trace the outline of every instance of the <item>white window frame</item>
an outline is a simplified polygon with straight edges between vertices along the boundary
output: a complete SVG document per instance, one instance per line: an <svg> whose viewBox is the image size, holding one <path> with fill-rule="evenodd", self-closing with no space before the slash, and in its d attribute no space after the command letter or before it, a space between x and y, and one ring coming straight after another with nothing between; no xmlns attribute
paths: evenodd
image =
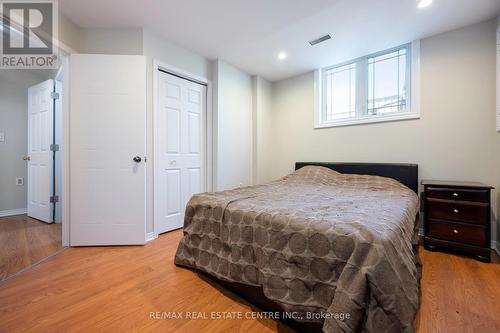
<svg viewBox="0 0 500 333"><path fill-rule="evenodd" d="M357 92L356 103L361 106L356 108L356 118L328 121L324 120L324 115L326 108L323 91L325 86L323 71L355 62L360 66L360 60L367 57L364 57L340 64L319 69L314 72L314 90L315 94L314 99L314 128L318 129L325 128L356 125L374 123L405 120L418 119L421 117L420 106L420 41L418 40L411 43L409 49L410 64L411 69L410 80L410 88L409 109L401 112L370 116L363 114L361 110L366 110L367 96L365 96L366 89L360 89L357 87L367 84L367 70L357 70L357 84L356 82ZM368 57L376 56L401 47L397 47L369 55Z"/></svg>

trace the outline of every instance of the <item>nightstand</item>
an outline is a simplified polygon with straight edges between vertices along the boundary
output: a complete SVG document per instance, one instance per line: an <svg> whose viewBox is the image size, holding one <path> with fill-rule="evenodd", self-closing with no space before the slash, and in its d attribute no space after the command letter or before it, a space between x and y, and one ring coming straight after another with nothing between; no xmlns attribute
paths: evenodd
<svg viewBox="0 0 500 333"><path fill-rule="evenodd" d="M441 249L450 250L466 254L472 255L477 259L484 262L490 262L490 229L491 193L492 187L481 183L422 180L424 191L423 195L424 213L424 247L430 251Z"/></svg>

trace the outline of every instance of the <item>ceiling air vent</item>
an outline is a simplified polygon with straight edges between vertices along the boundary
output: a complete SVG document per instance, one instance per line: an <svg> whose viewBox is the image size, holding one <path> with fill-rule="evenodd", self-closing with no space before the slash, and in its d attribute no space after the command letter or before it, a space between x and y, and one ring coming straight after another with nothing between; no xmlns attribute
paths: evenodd
<svg viewBox="0 0 500 333"><path fill-rule="evenodd" d="M313 46L328 40L332 38L330 34L329 34L322 36L316 39L309 41L309 43L312 47Z"/></svg>

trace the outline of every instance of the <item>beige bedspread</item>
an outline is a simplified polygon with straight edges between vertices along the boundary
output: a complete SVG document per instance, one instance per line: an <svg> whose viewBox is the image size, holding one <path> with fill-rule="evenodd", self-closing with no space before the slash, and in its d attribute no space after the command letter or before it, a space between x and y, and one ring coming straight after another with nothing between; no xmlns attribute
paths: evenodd
<svg viewBox="0 0 500 333"><path fill-rule="evenodd" d="M413 325L419 302L419 277L412 245L415 219L419 203L415 193L395 180L383 177L341 174L326 168L308 166L269 184L215 193L206 193L193 196L186 208L184 235L176 252L175 263L202 271L223 280L262 287L266 296L281 305L284 310L299 313L305 319L308 312L324 313L323 332L414 332Z"/></svg>

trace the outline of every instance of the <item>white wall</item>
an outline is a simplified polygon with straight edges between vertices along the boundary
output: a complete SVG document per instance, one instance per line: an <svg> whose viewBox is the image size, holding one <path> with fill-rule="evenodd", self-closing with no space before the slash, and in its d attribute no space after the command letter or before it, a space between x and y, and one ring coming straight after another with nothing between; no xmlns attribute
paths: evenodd
<svg viewBox="0 0 500 333"><path fill-rule="evenodd" d="M211 65L210 61L200 55L185 49L170 42L155 33L145 29L142 36L143 42L143 54L147 56L149 61L153 58L174 66L178 68L189 72L198 76L209 78L211 77ZM147 66L152 68L152 62L151 66Z"/></svg>
<svg viewBox="0 0 500 333"><path fill-rule="evenodd" d="M497 239L496 237L497 242L496 247L497 245L497 250L499 250L500 252L500 194L498 194L497 197L497 211L499 212L497 215ZM499 29L500 27L500 12L497 18L497 29ZM498 147L499 146L500 148L500 133L497 132ZM500 179L500 163L497 168L498 172L498 179ZM497 189L498 193L500 193L500 183ZM500 63L497 62L497 66L500 66ZM497 96L497 98L500 98L500 96ZM498 62L498 57L497 60Z"/></svg>
<svg viewBox="0 0 500 333"><path fill-rule="evenodd" d="M81 28L68 19L63 15L59 13L58 21L59 29L59 37L58 35L60 45L63 50L69 54L72 53L78 52L80 45L80 38Z"/></svg>
<svg viewBox="0 0 500 333"><path fill-rule="evenodd" d="M223 190L252 184L252 158L253 130L252 126L253 118L252 95L252 77L224 61L218 60L214 64L213 70L214 86L214 117L216 138L214 143L216 150L214 158L216 162L214 182L217 190Z"/></svg>
<svg viewBox="0 0 500 333"><path fill-rule="evenodd" d="M143 53L142 28L136 28L111 29L91 28L84 28L80 30L79 37L78 50L80 53L97 54L111 54L134 55L142 55Z"/></svg>
<svg viewBox="0 0 500 333"><path fill-rule="evenodd" d="M271 152L267 144L272 138L271 132L272 112L272 84L268 81L259 76L252 77L253 109L253 133L252 152L253 172L252 179L254 184L262 183L265 181L264 174L258 170L265 170L272 167L271 160Z"/></svg>
<svg viewBox="0 0 500 333"><path fill-rule="evenodd" d="M0 132L5 133L5 142L0 144L0 211L19 209L25 209L27 206L27 185L26 181L27 173L27 162L22 160L22 157L27 154L27 140L28 88L47 79L33 74L32 72L24 70L0 70ZM23 177L26 183L22 186L16 186L15 181L15 177Z"/></svg>
<svg viewBox="0 0 500 333"><path fill-rule="evenodd" d="M314 76L312 72L273 84L273 106L270 133L266 145L273 151L267 157L263 157L272 168L261 167L258 171L259 179L266 181L280 177L292 171L296 161L394 162L419 163L420 178L480 181L500 188L500 141L495 129L495 39L496 19L421 40L421 120L414 120L313 130L314 94ZM499 201L496 190L493 195L495 210Z"/></svg>

